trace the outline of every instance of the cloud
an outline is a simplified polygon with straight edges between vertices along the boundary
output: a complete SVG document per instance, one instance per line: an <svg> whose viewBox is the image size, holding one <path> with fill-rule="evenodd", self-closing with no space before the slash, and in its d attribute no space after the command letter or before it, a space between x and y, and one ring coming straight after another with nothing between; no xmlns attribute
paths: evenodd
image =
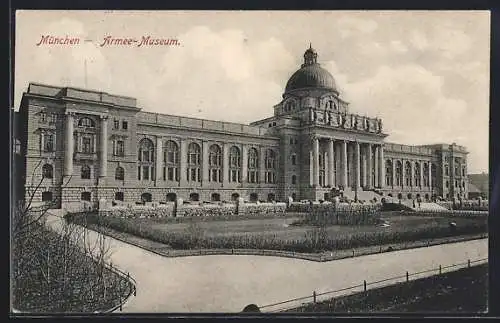
<svg viewBox="0 0 500 323"><path fill-rule="evenodd" d="M354 17L349 17L345 16L338 20L337 25L338 25L338 29L342 38L346 38L352 35L359 34L368 34L374 32L377 28L378 25L376 21L369 19L365 19Z"/></svg>
<svg viewBox="0 0 500 323"><path fill-rule="evenodd" d="M185 44L197 44L197 46L187 46L169 49L161 61L163 73L157 77L153 85L155 93L145 102L148 110L165 113L171 113L238 122L252 122L258 116L264 118L273 114L273 105L279 102L283 89L282 78L290 72L290 68L294 63L293 57L286 49L283 43L273 38L256 40L248 38L241 30L224 30L216 32L206 27L194 27L179 37ZM268 53L273 53L271 59Z"/></svg>
<svg viewBox="0 0 500 323"><path fill-rule="evenodd" d="M464 117L467 110L467 104L464 100L446 97L443 92L443 78L416 64L411 64L397 67L381 66L372 77L363 81L346 85L346 92L351 102L352 109L373 115L377 115L383 118L386 132L391 134L388 140L410 144L418 144L442 142L449 142L455 140L461 133L461 129L457 126Z"/></svg>

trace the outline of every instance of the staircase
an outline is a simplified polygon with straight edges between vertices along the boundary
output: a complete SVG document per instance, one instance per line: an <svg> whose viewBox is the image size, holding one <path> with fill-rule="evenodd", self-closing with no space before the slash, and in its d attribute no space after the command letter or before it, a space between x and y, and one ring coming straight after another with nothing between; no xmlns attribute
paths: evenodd
<svg viewBox="0 0 500 323"><path fill-rule="evenodd" d="M382 196L380 192L375 190L364 190L363 188L359 188L357 191L357 196L358 200L368 201L373 200L375 197L377 201L381 201ZM351 188L349 187L344 189L344 196L349 198L350 199L354 200L356 196L356 192Z"/></svg>

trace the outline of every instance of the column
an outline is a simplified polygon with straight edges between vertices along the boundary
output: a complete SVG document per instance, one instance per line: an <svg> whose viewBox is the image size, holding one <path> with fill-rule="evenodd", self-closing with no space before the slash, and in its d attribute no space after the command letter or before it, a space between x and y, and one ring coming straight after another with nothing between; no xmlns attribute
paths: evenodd
<svg viewBox="0 0 500 323"><path fill-rule="evenodd" d="M396 184L396 163L397 161L393 159L392 160L392 186L393 188Z"/></svg>
<svg viewBox="0 0 500 323"><path fill-rule="evenodd" d="M317 187L319 186L319 138L314 136L313 141L313 185Z"/></svg>
<svg viewBox="0 0 500 323"><path fill-rule="evenodd" d="M107 134L107 127L108 127L107 123L108 117L106 116L101 116L101 128L100 155L101 159L100 164L101 168L100 169L100 177L106 177L107 175L107 139L108 141Z"/></svg>
<svg viewBox="0 0 500 323"><path fill-rule="evenodd" d="M266 171L265 164L265 158L266 148L264 147L260 147L259 158L259 176L260 178L259 183L265 183L265 169Z"/></svg>
<svg viewBox="0 0 500 323"><path fill-rule="evenodd" d="M406 181L405 166L405 160L403 159L401 160L402 166L402 178L401 176L402 180L401 187L405 188L404 187L406 186L406 182L404 181Z"/></svg>
<svg viewBox="0 0 500 323"><path fill-rule="evenodd" d="M379 151L378 146L375 146L374 153L374 177L373 186L378 187L379 181Z"/></svg>
<svg viewBox="0 0 500 323"><path fill-rule="evenodd" d="M358 141L356 141L355 144L355 155L354 159L355 173L355 187L358 188L360 187L360 179L361 175L360 168L361 170L360 157L360 145Z"/></svg>
<svg viewBox="0 0 500 323"><path fill-rule="evenodd" d="M429 190L432 190L432 163L430 160L428 164L429 165L428 169L429 185Z"/></svg>
<svg viewBox="0 0 500 323"><path fill-rule="evenodd" d="M423 185L423 167L424 161L419 161L420 165L420 189L422 189Z"/></svg>
<svg viewBox="0 0 500 323"><path fill-rule="evenodd" d="M163 141L161 136L157 136L156 139L156 181L161 181L163 177Z"/></svg>
<svg viewBox="0 0 500 323"><path fill-rule="evenodd" d="M332 138L329 138L328 145L328 183L331 187L335 186L334 175L334 165L335 161L334 150L334 142Z"/></svg>
<svg viewBox="0 0 500 323"><path fill-rule="evenodd" d="M242 145L242 152L241 159L242 157L241 164L241 171L242 173L240 179L241 177L241 182L243 183L247 182L248 164L248 148L246 145Z"/></svg>
<svg viewBox="0 0 500 323"><path fill-rule="evenodd" d="M366 153L367 157L367 184L366 184L369 189L372 189L373 187L372 179L373 169L373 163L372 158L373 156L372 151L373 153L373 148L372 144L368 144Z"/></svg>
<svg viewBox="0 0 500 323"><path fill-rule="evenodd" d="M180 157L179 155L180 169L179 167L180 172L179 181L180 185L183 185L188 180L187 175L187 144L186 139L181 139L180 142L180 153L179 151Z"/></svg>
<svg viewBox="0 0 500 323"><path fill-rule="evenodd" d="M313 151L311 148L309 151L309 170L310 186L313 186L314 182L314 169L313 164L314 166L313 157Z"/></svg>
<svg viewBox="0 0 500 323"><path fill-rule="evenodd" d="M73 174L73 165L74 139L73 135L74 127L73 113L69 112L70 113L66 113L66 134L65 132L66 140L65 162L64 175L69 176ZM41 144L43 145L43 139Z"/></svg>
<svg viewBox="0 0 500 323"><path fill-rule="evenodd" d="M223 176L223 186L227 185L229 182L229 149L230 145L228 143L224 143L223 146L223 170L222 168Z"/></svg>
<svg viewBox="0 0 500 323"><path fill-rule="evenodd" d="M410 161L411 165L410 169L411 171L410 182L410 186L413 187L415 182L415 168L414 161Z"/></svg>
<svg viewBox="0 0 500 323"><path fill-rule="evenodd" d="M361 181L361 186L366 188L367 186L367 146L365 145L362 146L361 159L361 170L362 174Z"/></svg>
<svg viewBox="0 0 500 323"><path fill-rule="evenodd" d="M209 142L205 140L205 141L202 142L202 183L204 184L209 182Z"/></svg>
<svg viewBox="0 0 500 323"><path fill-rule="evenodd" d="M384 185L385 177L385 167L384 156L383 145L380 145L379 148L379 187L382 188L386 185Z"/></svg>
<svg viewBox="0 0 500 323"><path fill-rule="evenodd" d="M342 143L341 154L342 154L341 158L342 180L342 185L344 188L344 189L348 187L347 178L347 171L348 163L347 165L348 160L347 153L347 142L345 139Z"/></svg>

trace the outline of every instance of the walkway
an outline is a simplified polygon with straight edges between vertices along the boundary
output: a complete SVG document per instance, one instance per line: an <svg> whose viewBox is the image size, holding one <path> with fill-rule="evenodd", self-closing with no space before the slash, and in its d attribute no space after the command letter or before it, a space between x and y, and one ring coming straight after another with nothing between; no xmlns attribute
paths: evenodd
<svg viewBox="0 0 500 323"><path fill-rule="evenodd" d="M130 299L123 308L123 312L153 312L240 312L247 304L265 305L297 297L311 295L313 290L319 293L330 290L334 290L362 283L365 278L368 282L396 276L404 275L406 271L417 272L436 267L449 265L475 259L486 258L488 254L487 239L478 240L364 256L322 263L296 259L260 256L236 256L224 255L177 258L166 258L108 237L112 250L111 261L120 269L131 274L137 280L137 296ZM50 215L47 223L56 229L61 222L61 218ZM90 238L95 239L99 234L91 230Z"/></svg>

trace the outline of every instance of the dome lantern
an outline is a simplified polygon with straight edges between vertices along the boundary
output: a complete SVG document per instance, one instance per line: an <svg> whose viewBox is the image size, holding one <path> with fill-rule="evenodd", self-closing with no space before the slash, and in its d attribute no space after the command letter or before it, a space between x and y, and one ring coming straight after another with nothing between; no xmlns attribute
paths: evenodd
<svg viewBox="0 0 500 323"><path fill-rule="evenodd" d="M306 50L304 54L304 63L300 66L303 67L310 65L317 64L317 56L318 56L316 52L312 47L311 42L310 45L309 49Z"/></svg>

